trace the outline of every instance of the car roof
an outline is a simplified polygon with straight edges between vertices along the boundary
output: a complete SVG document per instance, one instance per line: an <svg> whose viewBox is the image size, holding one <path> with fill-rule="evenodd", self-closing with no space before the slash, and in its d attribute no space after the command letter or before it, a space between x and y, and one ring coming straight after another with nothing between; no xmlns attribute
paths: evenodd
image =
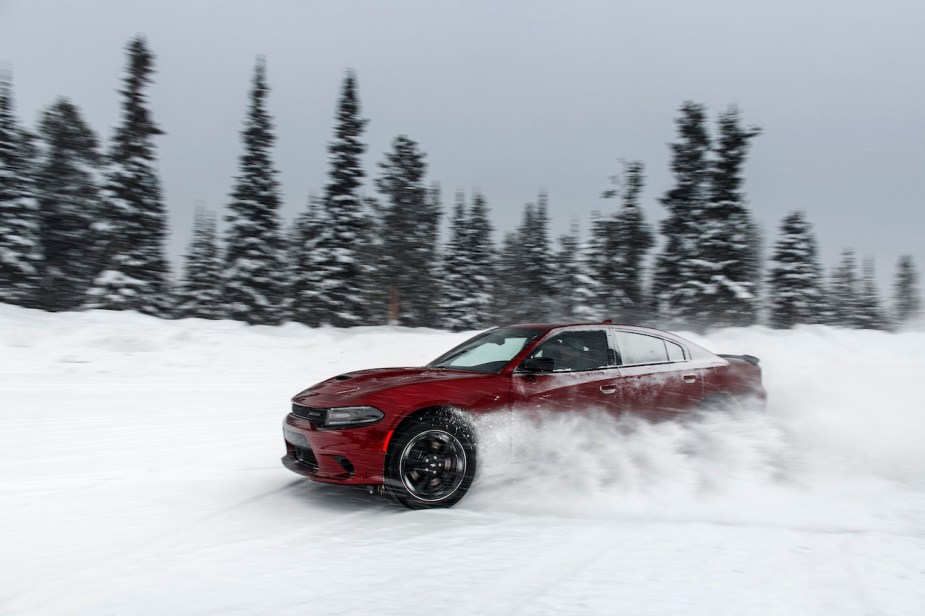
<svg viewBox="0 0 925 616"><path fill-rule="evenodd" d="M507 325L502 327L549 330L561 328L581 326L604 326L628 328L655 331L663 331L650 327L637 325L616 323L608 320L606 321L581 322L543 323L522 323Z"/></svg>

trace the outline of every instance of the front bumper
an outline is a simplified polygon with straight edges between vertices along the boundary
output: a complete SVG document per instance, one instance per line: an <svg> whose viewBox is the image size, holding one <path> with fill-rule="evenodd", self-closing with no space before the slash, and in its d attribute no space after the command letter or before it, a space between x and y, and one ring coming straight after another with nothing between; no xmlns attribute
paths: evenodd
<svg viewBox="0 0 925 616"><path fill-rule="evenodd" d="M384 449L391 431L382 424L335 430L320 430L309 421L290 414L283 423L283 433L287 453L280 459L284 466L294 472L320 482L355 485L382 485L385 454Z"/></svg>

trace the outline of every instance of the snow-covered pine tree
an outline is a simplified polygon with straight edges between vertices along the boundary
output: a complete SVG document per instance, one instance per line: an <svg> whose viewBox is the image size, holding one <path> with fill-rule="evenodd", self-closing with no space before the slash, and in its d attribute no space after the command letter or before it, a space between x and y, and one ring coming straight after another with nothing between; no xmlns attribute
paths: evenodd
<svg viewBox="0 0 925 616"><path fill-rule="evenodd" d="M819 323L823 321L822 306L823 298L822 273L818 255L816 240L812 232L812 228L802 212L796 211L786 216L780 224L780 236L775 246L769 278L769 317L770 325L775 328L790 328L795 325Z"/></svg>
<svg viewBox="0 0 925 616"><path fill-rule="evenodd" d="M860 303L860 288L856 258L853 251L845 248L842 253L839 263L832 272L827 290L827 311L826 320L828 324L840 327L854 327L856 322Z"/></svg>
<svg viewBox="0 0 925 616"><path fill-rule="evenodd" d="M475 324L471 318L471 298L467 282L469 253L468 248L468 216L464 193L457 191L450 223L450 236L444 250L441 271L441 294L438 307L441 326L454 332L474 328Z"/></svg>
<svg viewBox="0 0 925 616"><path fill-rule="evenodd" d="M577 309L582 300L579 290L582 288L582 283L580 263L580 241L577 223L573 223L568 233L560 235L558 239L558 246L553 258L555 265L552 272L553 288L553 310L550 316L553 320L569 321L577 318Z"/></svg>
<svg viewBox="0 0 925 616"><path fill-rule="evenodd" d="M289 289L287 295L287 312L291 320L313 327L321 325L319 305L325 282L319 275L316 249L318 238L326 224L324 219L325 211L320 199L313 195L309 197L306 209L297 217L290 235L290 244L288 254L288 271Z"/></svg>
<svg viewBox="0 0 925 616"><path fill-rule="evenodd" d="M610 238L612 230L612 219L603 216L598 212L592 212L589 235L579 248L576 283L574 290L575 303L574 308L574 316L580 321L598 321L609 315L608 303L610 296L610 289L606 283L609 265L613 260L613 255L610 249L612 245Z"/></svg>
<svg viewBox="0 0 925 616"><path fill-rule="evenodd" d="M513 323L519 320L518 315L523 314L524 303L528 300L524 291L525 286L520 278L520 269L523 265L524 259L524 248L521 239L522 226L515 231L506 232L502 240L497 259L497 285L494 297L495 301L494 314L496 321L500 323ZM532 216L532 204L525 206L524 217Z"/></svg>
<svg viewBox="0 0 925 616"><path fill-rule="evenodd" d="M330 180L325 189L324 202L326 224L317 238L314 260L316 274L323 283L323 292L318 297L317 309L320 321L337 327L362 325L369 320L369 279L367 266L360 259L370 252L372 221L369 202L363 199L359 193L364 172L360 161L366 146L359 140L368 120L361 118L355 75L349 71L344 80L337 112L334 139L329 145Z"/></svg>
<svg viewBox="0 0 925 616"><path fill-rule="evenodd" d="M874 329L881 330L888 329L888 323L881 307L881 303L876 284L874 260L869 258L864 260L861 277L858 288L858 298L857 311L853 320L853 326L859 329Z"/></svg>
<svg viewBox="0 0 925 616"><path fill-rule="evenodd" d="M688 101L683 104L676 122L679 140L671 144L672 158L671 169L676 183L661 200L670 215L661 222L661 232L665 239L662 251L656 259L653 281L653 296L662 320L671 326L680 325L702 326L698 322L701 316L703 281L696 278L695 261L698 256L698 239L702 230L703 211L709 198L710 161L711 141L706 128L706 112L702 105Z"/></svg>
<svg viewBox="0 0 925 616"><path fill-rule="evenodd" d="M487 202L483 194L476 192L468 220L468 269L467 276L469 293L471 298L471 308L470 317L476 328L487 327L493 323L492 312L495 288L495 250L492 236L493 232Z"/></svg>
<svg viewBox="0 0 925 616"><path fill-rule="evenodd" d="M273 165L271 151L275 140L271 118L266 107L266 98L269 92L265 61L261 56L256 63L247 113L241 135L244 149L239 161L239 172L236 177L226 220L229 224L225 237L225 273L223 293L226 313L229 318L253 324L275 325L282 321L281 306L283 295L283 250L279 217L280 199L277 172Z"/></svg>
<svg viewBox="0 0 925 616"><path fill-rule="evenodd" d="M94 264L92 227L99 215L99 194L101 157L96 136L84 121L77 107L65 98L59 98L42 114L39 124L39 133L43 143L41 160L39 166L37 189L41 215L41 236L43 259L39 305L45 310L56 311L76 310L81 307L97 270Z"/></svg>
<svg viewBox="0 0 925 616"><path fill-rule="evenodd" d="M922 305L919 284L919 275L915 267L912 257L908 255L902 255L898 262L894 285L894 305L893 314L896 325L901 326L916 319L921 315Z"/></svg>
<svg viewBox="0 0 925 616"><path fill-rule="evenodd" d="M758 304L757 295L759 274L755 271L756 255L760 247L752 245L754 224L747 208L741 188L743 181L741 170L746 158L750 140L761 133L757 127L742 128L738 110L734 107L719 115L718 132L709 177L709 195L702 212L697 243L697 255L691 264L696 287L694 295L701 307L697 319L699 325L708 327L745 326L752 324L757 320Z"/></svg>
<svg viewBox="0 0 925 616"><path fill-rule="evenodd" d="M35 196L34 173L34 149L30 135L20 127L14 113L11 79L8 74L0 72L0 302L33 307L37 305L40 267L42 258L40 240L39 210Z"/></svg>
<svg viewBox="0 0 925 616"><path fill-rule="evenodd" d="M527 309L519 320L540 321L548 320L553 310L553 298L555 290L553 286L553 265L549 239L548 194L542 190L539 194L533 215L525 226L523 237L524 249L524 260L521 267L521 272L527 287L529 302Z"/></svg>
<svg viewBox="0 0 925 616"><path fill-rule="evenodd" d="M167 232L167 219L161 196L153 137L163 134L153 121L146 104L145 88L152 80L154 58L143 38L137 36L127 44L128 59L127 74L124 80L122 117L113 137L106 167L102 198L102 214L93 229L98 238L96 247L100 268L87 294L86 307L119 310L135 310L159 316L168 316L171 305L168 265L163 248Z"/></svg>
<svg viewBox="0 0 925 616"><path fill-rule="evenodd" d="M422 225L418 232L420 238L422 258L426 258L429 264L427 269L431 278L427 285L431 290L429 294L419 294L417 298L419 303L416 309L422 324L427 327L439 327L439 308L438 304L441 290L440 273L440 221L443 215L442 192L440 184L434 181L428 191L429 206L424 210L429 213L428 224Z"/></svg>
<svg viewBox="0 0 925 616"><path fill-rule="evenodd" d="M395 324L415 327L431 325L435 322L434 305L439 292L435 273L438 229L440 217L439 193L427 187L424 182L427 166L417 143L403 134L393 140L392 149L380 164L381 173L374 183L387 200L380 208L382 218L377 275L380 287L386 291L387 313L393 313Z"/></svg>
<svg viewBox="0 0 925 616"><path fill-rule="evenodd" d="M495 318L501 322L540 322L549 319L553 310L553 271L548 236L548 197L545 192L540 192L537 204L529 203L525 205L522 222L515 233L507 234L498 261L497 275L499 281L494 295L496 301Z"/></svg>
<svg viewBox="0 0 925 616"><path fill-rule="evenodd" d="M442 270L442 289L439 307L440 321L443 327L455 331L485 327L493 320L495 255L491 237L492 229L489 219L487 203L481 194L476 194L471 208L466 210L464 193L457 192L451 224L450 239L445 249Z"/></svg>
<svg viewBox="0 0 925 616"><path fill-rule="evenodd" d="M617 192L621 199L621 206L609 225L611 237L608 243L614 251L610 283L612 285L607 302L607 314L627 324L654 319L653 311L646 299L643 284L643 264L648 252L654 245L654 240L639 203L639 198L644 185L644 165L638 161L632 161L624 164L623 174Z"/></svg>
<svg viewBox="0 0 925 616"><path fill-rule="evenodd" d="M195 211L193 233L186 259L184 276L177 293L178 302L175 311L176 317L187 318L219 319L225 317L222 284L223 262L219 254L216 215L202 207L197 207Z"/></svg>
<svg viewBox="0 0 925 616"><path fill-rule="evenodd" d="M582 252L579 286L578 316L585 320L598 320L604 318L616 318L624 322L634 322L643 318L652 318L651 310L647 310L643 296L641 267L646 252L652 244L652 239L638 206L638 195L642 185L641 167L634 167L630 178L624 178L624 185L618 190L613 191L613 195L622 194L623 205L617 213L605 215L595 212L592 217L590 237Z"/></svg>

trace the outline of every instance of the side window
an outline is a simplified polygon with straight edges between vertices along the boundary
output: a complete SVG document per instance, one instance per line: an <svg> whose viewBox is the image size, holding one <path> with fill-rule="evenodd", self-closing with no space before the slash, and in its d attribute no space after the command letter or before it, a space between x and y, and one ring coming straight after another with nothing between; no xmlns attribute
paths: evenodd
<svg viewBox="0 0 925 616"><path fill-rule="evenodd" d="M554 371L587 371L607 367L609 363L608 343L606 331L600 330L592 330L588 331L562 332L543 342L529 357L552 358L554 362Z"/></svg>
<svg viewBox="0 0 925 616"><path fill-rule="evenodd" d="M683 361L685 358L683 348L679 345L673 342L666 340L665 342L668 352L668 357L670 361Z"/></svg>
<svg viewBox="0 0 925 616"><path fill-rule="evenodd" d="M664 362L669 361L669 353L664 340L653 336L629 332L617 331L617 339L622 360L622 365L644 364ZM683 357L683 350L680 355ZM681 351L680 346L677 351Z"/></svg>

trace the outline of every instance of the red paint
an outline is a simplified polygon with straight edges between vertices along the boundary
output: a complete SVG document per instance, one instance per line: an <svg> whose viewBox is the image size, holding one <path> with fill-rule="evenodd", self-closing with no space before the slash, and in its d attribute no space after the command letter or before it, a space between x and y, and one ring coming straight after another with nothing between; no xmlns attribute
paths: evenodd
<svg viewBox="0 0 925 616"><path fill-rule="evenodd" d="M390 430L386 435L385 440L384 438L382 449L383 453L387 452L388 448L388 445L394 433L394 430Z"/></svg>

